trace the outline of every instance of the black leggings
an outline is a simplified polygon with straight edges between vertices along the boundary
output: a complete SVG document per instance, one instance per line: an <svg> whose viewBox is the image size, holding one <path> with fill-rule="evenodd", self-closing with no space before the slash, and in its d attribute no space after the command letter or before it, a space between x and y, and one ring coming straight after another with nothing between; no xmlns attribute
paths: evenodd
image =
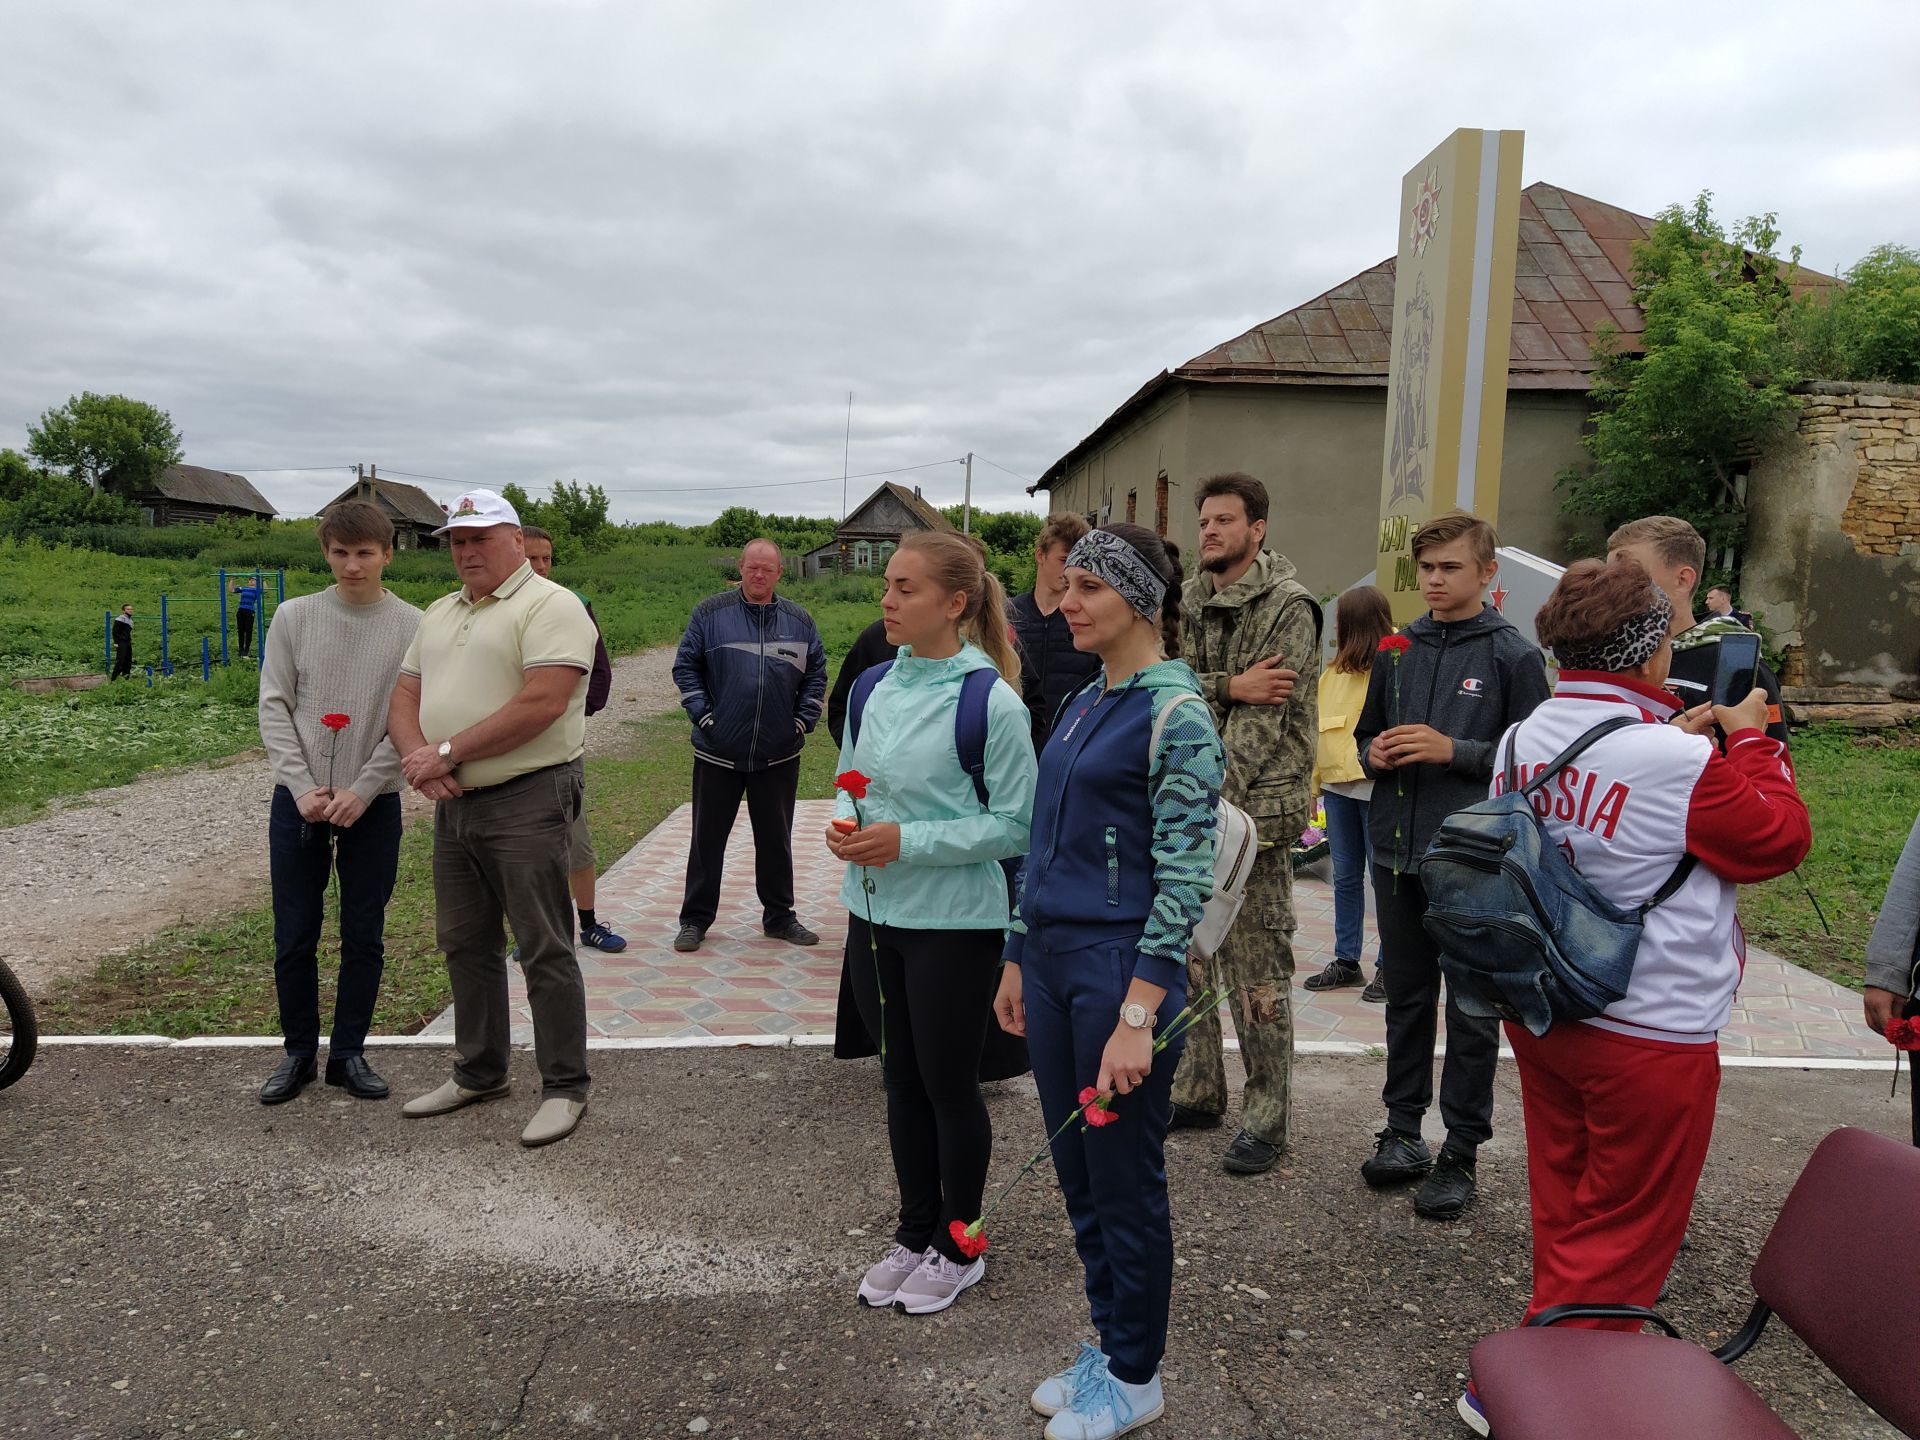
<svg viewBox="0 0 1920 1440"><path fill-rule="evenodd" d="M965 1263L948 1230L953 1219L970 1222L979 1217L992 1145L991 1122L978 1084L982 1050L998 980L1004 933L999 930L918 930L882 925L874 928L878 963L864 916L850 916L847 961L857 1004L869 1032L878 1040L885 1025L883 1068L889 1138L900 1198L896 1243L916 1252L932 1246L952 1261Z"/></svg>

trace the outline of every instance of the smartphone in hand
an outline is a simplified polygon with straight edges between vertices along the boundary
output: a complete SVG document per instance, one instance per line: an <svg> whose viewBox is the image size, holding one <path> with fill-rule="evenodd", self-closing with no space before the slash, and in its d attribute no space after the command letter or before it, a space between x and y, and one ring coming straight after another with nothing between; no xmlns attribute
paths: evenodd
<svg viewBox="0 0 1920 1440"><path fill-rule="evenodd" d="M1714 705L1732 706L1745 699L1755 686L1760 655L1760 636L1748 633L1724 636L1719 639L1716 663L1709 698Z"/></svg>

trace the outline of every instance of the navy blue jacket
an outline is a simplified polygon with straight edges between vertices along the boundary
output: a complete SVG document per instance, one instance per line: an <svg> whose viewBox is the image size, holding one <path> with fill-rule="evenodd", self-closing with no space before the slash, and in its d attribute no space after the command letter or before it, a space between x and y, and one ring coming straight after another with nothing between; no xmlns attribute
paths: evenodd
<svg viewBox="0 0 1920 1440"><path fill-rule="evenodd" d="M821 715L826 689L824 650L813 620L803 608L776 595L768 605L749 604L737 589L707 598L694 608L672 669L682 704L693 724L693 744L698 758L739 770L759 770L795 759Z"/></svg>

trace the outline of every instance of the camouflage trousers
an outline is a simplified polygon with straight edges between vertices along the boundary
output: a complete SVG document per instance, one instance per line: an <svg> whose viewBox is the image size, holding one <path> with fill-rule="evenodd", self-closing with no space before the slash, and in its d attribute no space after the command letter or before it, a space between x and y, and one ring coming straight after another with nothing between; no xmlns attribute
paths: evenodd
<svg viewBox="0 0 1920 1440"><path fill-rule="evenodd" d="M1285 1149L1289 1142L1293 1027L1289 992L1295 967L1292 942L1295 929L1290 851L1286 845L1276 845L1260 850L1249 880L1244 906L1224 945L1210 963L1189 956L1188 994L1191 999L1210 986L1228 985L1234 1025L1247 1075L1243 1100L1242 1128L1258 1138ZM1193 1110L1218 1115L1225 1111L1228 1097L1220 1019L1216 1010L1192 1024L1175 1077L1172 1101Z"/></svg>

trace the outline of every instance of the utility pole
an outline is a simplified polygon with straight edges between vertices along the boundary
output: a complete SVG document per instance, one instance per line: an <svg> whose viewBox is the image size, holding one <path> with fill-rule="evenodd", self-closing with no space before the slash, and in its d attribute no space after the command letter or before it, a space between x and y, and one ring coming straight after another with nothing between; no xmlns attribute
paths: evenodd
<svg viewBox="0 0 1920 1440"><path fill-rule="evenodd" d="M971 504L971 479L973 456L972 452L967 452L965 459L965 475L963 505L963 534L970 534Z"/></svg>
<svg viewBox="0 0 1920 1440"><path fill-rule="evenodd" d="M848 394L846 425L843 441L843 487L841 523L844 525L847 518L847 506L848 502L847 487L850 453L850 431L851 417L854 395L851 389Z"/></svg>

